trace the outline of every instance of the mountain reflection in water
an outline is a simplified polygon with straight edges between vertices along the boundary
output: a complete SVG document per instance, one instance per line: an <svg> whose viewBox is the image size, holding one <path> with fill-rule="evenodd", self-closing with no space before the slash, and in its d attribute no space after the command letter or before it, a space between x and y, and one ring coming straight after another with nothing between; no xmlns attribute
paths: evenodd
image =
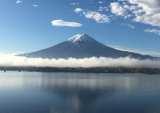
<svg viewBox="0 0 160 113"><path fill-rule="evenodd" d="M48 73L14 72L5 72L7 73L0 72L0 113L155 113L160 112L160 97L159 99L160 91L160 77L159 75L127 74L100 74L62 73Z"/></svg>

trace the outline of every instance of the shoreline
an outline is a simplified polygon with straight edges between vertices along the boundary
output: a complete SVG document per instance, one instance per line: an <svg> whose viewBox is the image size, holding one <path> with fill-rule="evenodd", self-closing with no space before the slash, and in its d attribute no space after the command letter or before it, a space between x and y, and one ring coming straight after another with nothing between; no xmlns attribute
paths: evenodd
<svg viewBox="0 0 160 113"><path fill-rule="evenodd" d="M131 68L127 67L129 68L123 67L100 67L84 68L81 67L77 68L70 68L66 67L65 69L65 67L61 68L53 67L28 67L12 66L13 67L9 66L10 67L6 66L1 66L0 69L0 71L6 72L7 71L15 71L22 72L20 71L33 72L69 72L86 73L131 73L135 74L133 73L151 74L160 74L160 69L156 68Z"/></svg>

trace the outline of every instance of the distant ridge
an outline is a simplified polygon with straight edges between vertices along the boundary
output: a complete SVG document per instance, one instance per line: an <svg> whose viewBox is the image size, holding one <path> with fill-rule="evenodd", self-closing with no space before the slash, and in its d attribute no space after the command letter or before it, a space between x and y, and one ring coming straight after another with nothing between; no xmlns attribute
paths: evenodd
<svg viewBox="0 0 160 113"><path fill-rule="evenodd" d="M22 55L27 57L31 57L52 58L71 58L69 57L78 58L95 57L109 57L114 58L125 57L129 56L128 57L140 59L154 59L156 58L148 55L142 55L137 53L125 51L121 51L110 47L103 44L97 41L90 36L84 33L80 33L73 36L67 40L54 46L41 50L29 53L28 53Z"/></svg>

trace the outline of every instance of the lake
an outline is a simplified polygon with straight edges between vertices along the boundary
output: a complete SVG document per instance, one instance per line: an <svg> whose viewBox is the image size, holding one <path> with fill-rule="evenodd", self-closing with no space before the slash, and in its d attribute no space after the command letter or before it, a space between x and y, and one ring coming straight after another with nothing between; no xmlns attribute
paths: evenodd
<svg viewBox="0 0 160 113"><path fill-rule="evenodd" d="M105 74L83 73L51 73L29 72L0 72L0 113L160 113L160 75L131 74Z"/></svg>

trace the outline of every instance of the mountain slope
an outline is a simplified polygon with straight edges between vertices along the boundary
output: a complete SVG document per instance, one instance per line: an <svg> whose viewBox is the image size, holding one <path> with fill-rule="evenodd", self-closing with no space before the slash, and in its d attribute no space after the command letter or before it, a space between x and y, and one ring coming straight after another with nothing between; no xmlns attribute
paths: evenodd
<svg viewBox="0 0 160 113"><path fill-rule="evenodd" d="M67 58L72 57L77 58L94 57L107 57L116 58L129 56L130 57L141 59L153 59L153 57L147 55L143 55L131 52L117 50L115 49L104 45L95 40L86 34L82 34L84 33L80 34L77 34L72 37L66 41L63 42L52 47L41 50L35 52L24 54L22 55L29 57L34 57L51 58Z"/></svg>

